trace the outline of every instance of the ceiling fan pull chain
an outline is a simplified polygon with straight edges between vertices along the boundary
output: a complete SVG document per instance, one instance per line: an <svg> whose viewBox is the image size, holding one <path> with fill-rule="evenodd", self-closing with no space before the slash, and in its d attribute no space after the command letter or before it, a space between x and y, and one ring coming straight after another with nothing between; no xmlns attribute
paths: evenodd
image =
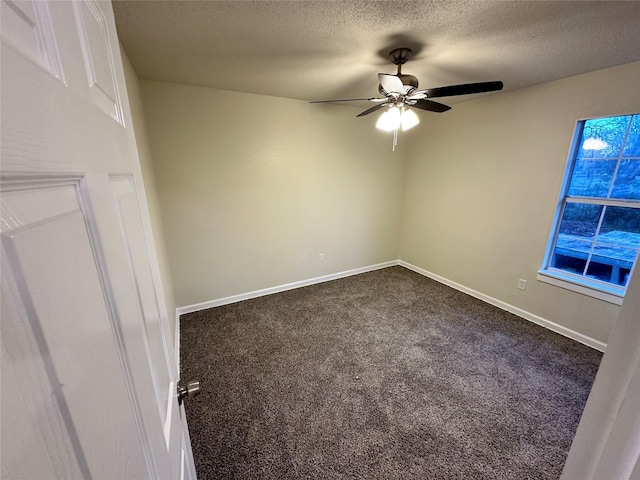
<svg viewBox="0 0 640 480"><path fill-rule="evenodd" d="M393 132L393 142L392 151L395 151L397 144L398 129L394 129Z"/></svg>

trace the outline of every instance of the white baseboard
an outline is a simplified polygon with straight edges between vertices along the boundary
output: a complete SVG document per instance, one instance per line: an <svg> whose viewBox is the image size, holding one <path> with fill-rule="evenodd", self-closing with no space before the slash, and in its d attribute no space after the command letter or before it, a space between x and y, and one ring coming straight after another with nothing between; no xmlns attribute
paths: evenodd
<svg viewBox="0 0 640 480"><path fill-rule="evenodd" d="M402 260L396 260L336 273L246 293L181 307L176 309L176 331L175 335L177 363L179 369L179 319L181 315L276 293L350 276L393 266L399 265L446 285L527 320L600 351L605 352L606 344L590 337L558 324L527 311L477 291L411 264Z"/></svg>
<svg viewBox="0 0 640 480"><path fill-rule="evenodd" d="M398 260L397 264L462 292L470 295L492 305L516 315L524 319L537 324L557 333L586 345L602 352L606 350L606 344L590 337L558 324L527 311L467 287L428 271L404 261Z"/></svg>
<svg viewBox="0 0 640 480"><path fill-rule="evenodd" d="M378 264L322 276L300 281L250 292L186 306L180 307L176 309L177 316L219 306L225 305L272 294L325 282L393 266L398 265L398 260Z"/></svg>

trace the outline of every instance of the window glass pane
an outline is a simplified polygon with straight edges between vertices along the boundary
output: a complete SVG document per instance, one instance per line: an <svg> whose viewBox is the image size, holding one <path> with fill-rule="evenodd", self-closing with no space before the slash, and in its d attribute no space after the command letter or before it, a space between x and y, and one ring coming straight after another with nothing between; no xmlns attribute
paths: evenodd
<svg viewBox="0 0 640 480"><path fill-rule="evenodd" d="M591 260L587 270L587 276L595 278L619 285L626 286L630 272L637 257L640 244L640 209L607 206L594 248Z"/></svg>
<svg viewBox="0 0 640 480"><path fill-rule="evenodd" d="M624 246L637 248L640 244L640 209L627 207L607 206L599 234L597 240L602 241L615 240L613 243L619 244Z"/></svg>
<svg viewBox="0 0 640 480"><path fill-rule="evenodd" d="M594 262L598 262L606 264L622 266L630 270L632 266L637 254L638 249L614 247L610 245L597 243L594 247L593 254L591 261Z"/></svg>
<svg viewBox="0 0 640 480"><path fill-rule="evenodd" d="M554 250L550 266L561 270L580 275L583 274L587 261L591 247L591 242L587 241L582 241L568 235L558 234L557 241Z"/></svg>
<svg viewBox="0 0 640 480"><path fill-rule="evenodd" d="M631 126L623 152L623 156L628 157L640 157L640 115L634 115L632 121Z"/></svg>
<svg viewBox="0 0 640 480"><path fill-rule="evenodd" d="M603 263L599 262L598 257L592 257L592 258L587 269L586 276L598 280L613 283L618 283L612 281L613 276L613 266L609 263Z"/></svg>
<svg viewBox="0 0 640 480"><path fill-rule="evenodd" d="M576 160L568 192L568 196L603 197L607 197L617 162L617 159L607 160L595 160L584 159L580 160Z"/></svg>
<svg viewBox="0 0 640 480"><path fill-rule="evenodd" d="M622 160L618 170L611 195L611 198L640 199L640 160Z"/></svg>
<svg viewBox="0 0 640 480"><path fill-rule="evenodd" d="M564 210L560 226L559 233L562 235L574 237L582 237L582 239L591 239L595 236L598 223L602 212L603 206L599 205L572 203L567 203Z"/></svg>
<svg viewBox="0 0 640 480"><path fill-rule="evenodd" d="M584 273L592 246L592 239L595 237L603 207L599 205L572 203L566 203L550 266L561 270L580 275Z"/></svg>
<svg viewBox="0 0 640 480"><path fill-rule="evenodd" d="M638 249L627 248L609 245L605 245L597 243L594 248L587 271L587 276L618 285L626 286L631 269L638 253Z"/></svg>
<svg viewBox="0 0 640 480"><path fill-rule="evenodd" d="M587 158L614 158L619 156L622 148L627 128L631 119L630 115L625 116L611 117L587 120L584 125L580 147L577 156L578 159Z"/></svg>

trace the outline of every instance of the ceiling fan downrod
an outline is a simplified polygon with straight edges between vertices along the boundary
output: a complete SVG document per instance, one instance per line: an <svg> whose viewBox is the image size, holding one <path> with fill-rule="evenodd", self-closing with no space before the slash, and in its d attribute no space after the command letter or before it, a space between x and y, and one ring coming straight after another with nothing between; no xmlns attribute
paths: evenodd
<svg viewBox="0 0 640 480"><path fill-rule="evenodd" d="M417 79L415 76L407 74L402 74L402 65L406 63L410 59L412 52L411 48L402 47L394 49L389 52L389 57L394 65L398 66L396 75L402 82L405 87L411 87L411 89L417 89L419 84ZM383 93L380 85L379 90L382 94Z"/></svg>

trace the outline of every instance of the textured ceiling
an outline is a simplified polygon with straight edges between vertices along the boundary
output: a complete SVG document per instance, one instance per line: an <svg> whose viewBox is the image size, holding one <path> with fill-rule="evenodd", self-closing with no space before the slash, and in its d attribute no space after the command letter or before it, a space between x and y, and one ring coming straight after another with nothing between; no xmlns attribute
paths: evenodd
<svg viewBox="0 0 640 480"><path fill-rule="evenodd" d="M502 80L508 90L640 60L640 1L496 1L490 0L386 1L115 1L113 5L119 36L138 75L142 78L306 100L377 96L377 72L395 73L395 67L388 59L388 50L407 46L414 50L413 58L403 67L403 72L417 76L423 88L470 82Z"/></svg>

